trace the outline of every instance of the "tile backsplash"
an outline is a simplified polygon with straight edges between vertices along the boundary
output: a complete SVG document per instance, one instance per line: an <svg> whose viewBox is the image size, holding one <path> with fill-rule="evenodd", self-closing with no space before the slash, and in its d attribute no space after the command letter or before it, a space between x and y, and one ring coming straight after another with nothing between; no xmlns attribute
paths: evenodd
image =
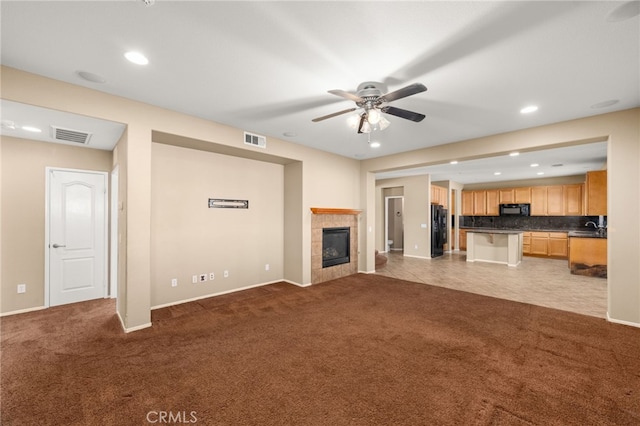
<svg viewBox="0 0 640 426"><path fill-rule="evenodd" d="M460 216L460 227L507 229L538 230L564 230L568 231L573 230L584 230L587 222L592 221L598 224L599 216ZM607 218L605 215L604 220L605 227L607 223ZM593 229L592 224L588 228Z"/></svg>

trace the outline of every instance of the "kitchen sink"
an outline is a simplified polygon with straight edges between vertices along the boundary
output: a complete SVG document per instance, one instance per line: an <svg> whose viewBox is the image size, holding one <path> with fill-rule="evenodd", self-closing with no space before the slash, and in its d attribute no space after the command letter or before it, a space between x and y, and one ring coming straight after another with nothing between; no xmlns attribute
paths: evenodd
<svg viewBox="0 0 640 426"><path fill-rule="evenodd" d="M579 231L570 231L568 234L569 237L581 237L602 238L606 238L606 232L600 232L596 230L586 230L582 231L578 230Z"/></svg>

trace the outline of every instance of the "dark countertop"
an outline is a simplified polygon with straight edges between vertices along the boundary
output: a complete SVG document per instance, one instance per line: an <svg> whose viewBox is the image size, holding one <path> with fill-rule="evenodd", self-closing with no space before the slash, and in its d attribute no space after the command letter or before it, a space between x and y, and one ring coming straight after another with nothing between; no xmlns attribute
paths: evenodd
<svg viewBox="0 0 640 426"><path fill-rule="evenodd" d="M467 228L465 229L469 232L480 233L502 234L516 234L525 232L527 231L513 229L513 230L506 229L502 229L480 228Z"/></svg>
<svg viewBox="0 0 640 426"><path fill-rule="evenodd" d="M497 233L531 232L563 232L568 234L568 237L579 238L593 238L606 239L607 235L606 230L603 234L596 230L568 229L509 229L499 228L477 227L471 227L463 226L459 229L474 232Z"/></svg>
<svg viewBox="0 0 640 426"><path fill-rule="evenodd" d="M579 230L581 231L569 231L568 233L568 237L573 238L590 238L607 239L607 233L606 231L602 233L596 230L592 231L585 231Z"/></svg>

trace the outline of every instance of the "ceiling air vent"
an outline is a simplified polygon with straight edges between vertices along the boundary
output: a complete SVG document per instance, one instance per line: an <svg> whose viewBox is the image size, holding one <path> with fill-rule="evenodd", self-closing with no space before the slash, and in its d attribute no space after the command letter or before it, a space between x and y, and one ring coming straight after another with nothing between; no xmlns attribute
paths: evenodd
<svg viewBox="0 0 640 426"><path fill-rule="evenodd" d="M244 132L244 143L250 145L262 148L266 148L266 137L264 136L253 134L246 132Z"/></svg>
<svg viewBox="0 0 640 426"><path fill-rule="evenodd" d="M58 141L70 142L74 143L83 144L87 145L92 135L89 133L76 130L68 129L63 128L55 126L51 126L51 134L52 138Z"/></svg>

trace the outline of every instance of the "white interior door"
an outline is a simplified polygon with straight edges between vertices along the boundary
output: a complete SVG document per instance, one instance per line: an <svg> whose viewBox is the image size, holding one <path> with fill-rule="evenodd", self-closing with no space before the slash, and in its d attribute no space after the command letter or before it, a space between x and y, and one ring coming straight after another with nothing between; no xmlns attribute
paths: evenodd
<svg viewBox="0 0 640 426"><path fill-rule="evenodd" d="M106 296L106 266L107 194L106 189L107 173L97 172L58 170L50 169L48 175L49 181L48 236L49 306L53 306L99 298Z"/></svg>

